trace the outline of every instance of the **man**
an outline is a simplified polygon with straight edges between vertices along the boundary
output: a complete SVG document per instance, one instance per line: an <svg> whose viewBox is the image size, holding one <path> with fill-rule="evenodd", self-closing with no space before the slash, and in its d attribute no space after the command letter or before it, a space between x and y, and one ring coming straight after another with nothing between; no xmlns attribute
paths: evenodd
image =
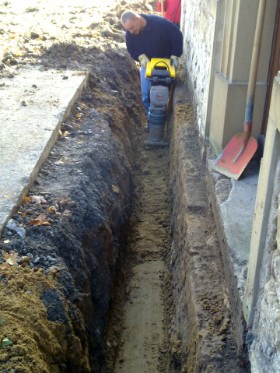
<svg viewBox="0 0 280 373"><path fill-rule="evenodd" d="M146 63L152 58L169 58L176 69L179 65L178 57L181 56L183 48L183 39L181 31L173 23L166 19L158 16L152 15L137 14L131 11L125 11L121 17L121 22L126 32L126 44L128 52L133 59L140 62L140 73L142 100L146 112L147 120L150 106L150 99L149 95L151 83L145 76L146 72ZM148 123L146 129L148 129Z"/></svg>

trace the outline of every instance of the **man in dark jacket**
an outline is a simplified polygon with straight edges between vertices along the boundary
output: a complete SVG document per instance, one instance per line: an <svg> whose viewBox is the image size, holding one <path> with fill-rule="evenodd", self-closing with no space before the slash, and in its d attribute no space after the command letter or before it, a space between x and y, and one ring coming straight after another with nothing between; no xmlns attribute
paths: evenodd
<svg viewBox="0 0 280 373"><path fill-rule="evenodd" d="M183 39L181 31L173 23L166 19L158 16L152 15L137 14L131 11L125 11L121 17L121 22L126 32L126 44L128 52L133 59L140 62L140 72L142 101L148 118L150 103L149 93L151 84L149 80L145 77L147 62L152 58L169 58L176 69L179 65L178 57L182 56L183 46Z"/></svg>

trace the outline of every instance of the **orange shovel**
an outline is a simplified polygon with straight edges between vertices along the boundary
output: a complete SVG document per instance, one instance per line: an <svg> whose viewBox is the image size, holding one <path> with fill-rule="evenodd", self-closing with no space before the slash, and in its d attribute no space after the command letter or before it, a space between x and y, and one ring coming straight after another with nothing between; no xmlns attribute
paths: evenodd
<svg viewBox="0 0 280 373"><path fill-rule="evenodd" d="M248 85L246 104L244 127L244 132L234 136L226 146L221 154L217 159L213 168L220 173L225 175L233 179L238 180L245 168L247 166L257 149L257 141L251 135L253 120L254 97L256 82L259 57L261 39L263 26L264 14L266 0L260 0L259 4L253 49Z"/></svg>
<svg viewBox="0 0 280 373"><path fill-rule="evenodd" d="M249 135L246 135L245 132L236 135L231 139L221 154L216 161L214 169L220 173L228 177L233 179L238 180L245 168L248 164L255 153L257 149L257 143L256 139Z"/></svg>

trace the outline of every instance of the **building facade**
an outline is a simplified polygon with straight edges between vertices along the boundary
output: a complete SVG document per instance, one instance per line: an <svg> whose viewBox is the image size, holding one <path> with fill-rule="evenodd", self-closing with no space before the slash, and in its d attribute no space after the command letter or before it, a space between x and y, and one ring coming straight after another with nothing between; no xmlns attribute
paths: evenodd
<svg viewBox="0 0 280 373"><path fill-rule="evenodd" d="M264 151L259 172L256 199L248 250L246 284L240 296L245 324L248 331L247 336L252 372L279 372L280 360L280 324L278 318L280 314L280 246L279 202L280 108L280 77L277 73L280 69L280 5L278 0L182 0L182 10L181 27L184 37L184 62L197 119L200 136L214 153L218 155L234 135L243 131L247 91L255 37L256 22L260 14L259 7L263 6L263 25L261 34L254 102L252 135L258 140L265 139Z"/></svg>

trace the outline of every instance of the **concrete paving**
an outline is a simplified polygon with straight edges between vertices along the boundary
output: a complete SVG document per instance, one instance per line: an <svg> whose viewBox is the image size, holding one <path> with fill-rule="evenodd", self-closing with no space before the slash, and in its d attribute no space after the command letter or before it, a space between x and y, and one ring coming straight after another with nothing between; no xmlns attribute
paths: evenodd
<svg viewBox="0 0 280 373"><path fill-rule="evenodd" d="M211 169L214 161L210 161L208 170L212 185L211 192L212 201L214 202L216 214L218 214L217 220L220 226L219 228L225 245L227 250L228 262L230 263L235 274L238 291L241 301L243 298L247 273L247 268L249 255L250 243L254 212L256 197L259 170L256 162L252 162L247 168L240 179L238 181L223 177Z"/></svg>
<svg viewBox="0 0 280 373"><path fill-rule="evenodd" d="M87 76L86 72L71 71L43 70L33 67L26 67L17 71L16 75L10 78L0 79L0 176L0 236L5 225L19 204L24 198L37 175L43 163L46 159L59 135L60 126L69 114L73 104L82 91L83 87L87 84Z"/></svg>
<svg viewBox="0 0 280 373"><path fill-rule="evenodd" d="M238 181L230 179L212 170L214 162L210 155L207 164L207 174L208 186L217 228L218 230L226 282L228 287L233 327L236 342L241 352L244 344L244 334L246 330L243 313L243 301L245 289L249 256L251 233L254 215L259 170L258 163L255 161L249 164Z"/></svg>

